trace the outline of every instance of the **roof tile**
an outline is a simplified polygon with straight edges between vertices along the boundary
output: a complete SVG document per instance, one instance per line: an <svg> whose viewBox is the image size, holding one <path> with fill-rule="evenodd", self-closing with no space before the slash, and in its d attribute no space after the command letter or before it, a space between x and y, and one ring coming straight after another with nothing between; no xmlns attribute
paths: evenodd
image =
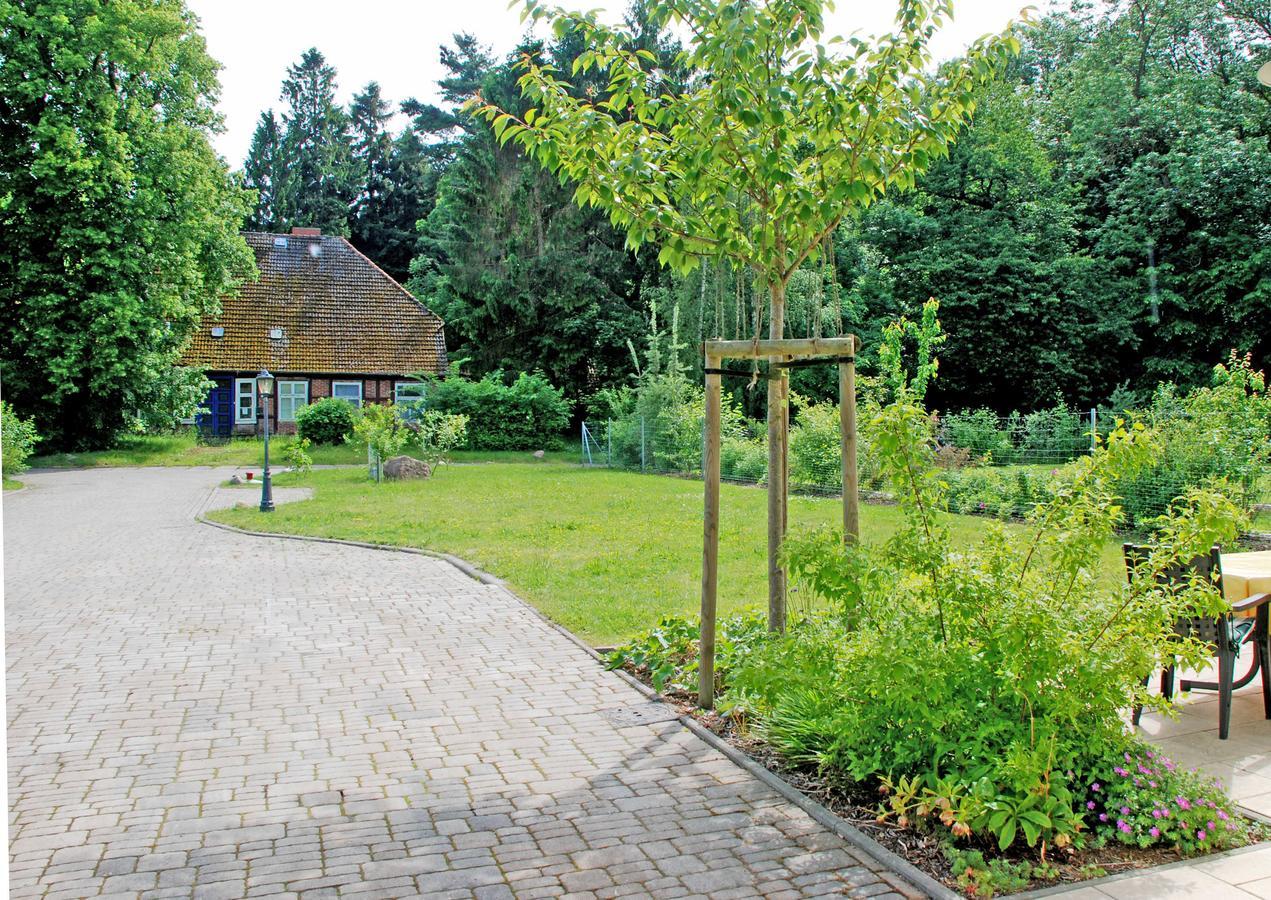
<svg viewBox="0 0 1271 900"><path fill-rule="evenodd" d="M182 359L182 364L204 366L213 371L244 371L267 367L277 372L405 375L420 371L443 372L446 366L444 322L342 237L248 232L243 235L255 255L260 278L244 284L236 296L223 298L221 315L204 319ZM214 325L225 328L223 337L212 337ZM282 338L271 339L270 330L282 328Z"/></svg>

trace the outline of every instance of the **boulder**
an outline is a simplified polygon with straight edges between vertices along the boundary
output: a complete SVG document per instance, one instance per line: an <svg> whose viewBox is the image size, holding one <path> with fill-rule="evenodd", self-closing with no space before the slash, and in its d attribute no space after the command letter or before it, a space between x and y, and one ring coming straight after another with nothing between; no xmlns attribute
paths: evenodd
<svg viewBox="0 0 1271 900"><path fill-rule="evenodd" d="M386 479L395 480L428 478L431 474L431 469L427 463L409 456L403 455L387 460L383 465L383 475Z"/></svg>
<svg viewBox="0 0 1271 900"><path fill-rule="evenodd" d="M543 459L545 456L545 451L541 450L536 450L538 451L534 451L533 456L538 459Z"/></svg>

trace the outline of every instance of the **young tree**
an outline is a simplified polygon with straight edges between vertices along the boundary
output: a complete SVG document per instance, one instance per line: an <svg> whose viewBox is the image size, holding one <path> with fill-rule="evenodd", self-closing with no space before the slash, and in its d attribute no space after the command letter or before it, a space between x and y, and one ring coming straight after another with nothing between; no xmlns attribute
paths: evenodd
<svg viewBox="0 0 1271 900"><path fill-rule="evenodd" d="M86 449L106 445L154 384L169 378L182 347L201 316L253 269L252 257L237 231L250 203L246 192L236 187L208 139L221 125L215 110L217 63L208 55L194 17L181 0L0 0L0 217L0 332L0 371L7 399L35 421L51 448Z"/></svg>
<svg viewBox="0 0 1271 900"><path fill-rule="evenodd" d="M767 288L770 337L785 337L785 291L792 276L852 210L864 207L890 187L908 188L934 158L943 154L973 110L973 91L1019 48L1011 35L980 39L960 60L928 73L930 36L950 12L950 0L900 0L895 32L872 42L853 37L834 50L821 43L825 0L647 0L643 13L657 29L678 28L689 36L681 63L698 77L679 92L667 89L655 54L641 47L630 27L602 25L596 15L549 8L539 0L523 0L526 18L549 21L559 36L577 34L588 49L575 60L571 77L598 71L608 80L608 90L595 97L575 92L562 73L527 54L519 88L534 106L521 117L492 103L476 103L501 141L515 140L546 167L575 184L575 202L604 209L634 247L657 241L662 263L688 271L703 257L732 260L752 270ZM782 629L785 621L785 577L776 557L784 533L785 380L769 380L769 611L771 628Z"/></svg>

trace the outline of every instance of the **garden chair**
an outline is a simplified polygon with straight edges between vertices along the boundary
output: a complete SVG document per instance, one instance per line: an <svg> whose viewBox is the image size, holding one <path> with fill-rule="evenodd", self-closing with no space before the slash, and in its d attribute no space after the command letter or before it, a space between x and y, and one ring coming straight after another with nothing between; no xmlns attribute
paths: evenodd
<svg viewBox="0 0 1271 900"><path fill-rule="evenodd" d="M1271 610L1271 593L1263 593L1233 602L1230 611L1220 616L1182 618L1175 622L1175 632L1181 637L1192 636L1210 645L1218 663L1218 682L1181 681L1180 690L1216 690L1219 695L1219 738L1225 740L1229 736L1232 691L1248 684L1261 672L1265 715L1271 720L1271 641L1268 634L1268 615ZM1217 590L1222 591L1220 548L1214 546L1209 553L1165 571L1159 577L1166 582L1177 582L1196 574L1213 579ZM1144 558L1150 548L1126 543L1123 548L1128 577L1133 579L1136 562ZM1234 676L1236 658L1243 645L1250 645L1252 660L1248 672L1237 681ZM1168 699L1173 697L1175 665L1169 664L1162 670L1161 693ZM1133 723L1138 726L1142 707L1135 707ZM1256 610L1255 618L1237 615ZM1145 687L1149 676L1143 678Z"/></svg>

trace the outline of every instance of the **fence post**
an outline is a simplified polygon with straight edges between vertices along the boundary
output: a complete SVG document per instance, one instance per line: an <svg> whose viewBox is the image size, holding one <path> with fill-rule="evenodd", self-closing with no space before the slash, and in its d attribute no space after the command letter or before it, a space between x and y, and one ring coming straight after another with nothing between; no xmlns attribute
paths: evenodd
<svg viewBox="0 0 1271 900"><path fill-rule="evenodd" d="M606 429L606 468L612 468L612 420L607 418Z"/></svg>
<svg viewBox="0 0 1271 900"><path fill-rule="evenodd" d="M1096 450L1098 437L1097 426L1097 408L1092 407L1090 411L1091 449L1092 453Z"/></svg>
<svg viewBox="0 0 1271 900"><path fill-rule="evenodd" d="M590 464L590 457L588 443L588 432L586 422L584 421L580 424L581 448L581 458L584 464Z"/></svg>
<svg viewBox="0 0 1271 900"><path fill-rule="evenodd" d="M646 443L645 422L645 418L641 415L641 471L642 473L646 471Z"/></svg>
<svg viewBox="0 0 1271 900"><path fill-rule="evenodd" d="M720 463L721 375L708 373L705 377L704 451L703 468L704 496L704 532L699 653L698 706L710 710L714 701L714 675L715 633L718 578L719 511L720 502ZM706 369L718 369L721 361L718 357L706 356Z"/></svg>

